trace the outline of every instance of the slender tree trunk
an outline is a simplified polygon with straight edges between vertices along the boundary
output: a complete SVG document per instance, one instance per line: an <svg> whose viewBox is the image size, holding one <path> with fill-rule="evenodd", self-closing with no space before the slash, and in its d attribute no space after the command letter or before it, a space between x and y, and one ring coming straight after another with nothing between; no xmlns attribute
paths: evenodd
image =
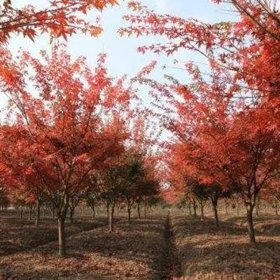
<svg viewBox="0 0 280 280"><path fill-rule="evenodd" d="M32 218L32 209L30 206L28 212L29 213L28 218L28 220L31 220Z"/></svg>
<svg viewBox="0 0 280 280"><path fill-rule="evenodd" d="M140 205L140 202L137 203L137 209L138 217L140 220L141 216Z"/></svg>
<svg viewBox="0 0 280 280"><path fill-rule="evenodd" d="M217 210L218 203L218 200L216 199L211 199L213 211L214 212L215 224L218 228L219 226L218 208Z"/></svg>
<svg viewBox="0 0 280 280"><path fill-rule="evenodd" d="M256 242L255 238L255 234L253 222L253 212L254 206L250 204L248 204L247 206L246 204L247 216L247 226L249 238L250 243L255 244Z"/></svg>
<svg viewBox="0 0 280 280"><path fill-rule="evenodd" d="M147 218L147 206L145 202L144 205L144 217Z"/></svg>
<svg viewBox="0 0 280 280"><path fill-rule="evenodd" d="M106 209L107 217L109 220L110 214L110 203L107 202L106 205Z"/></svg>
<svg viewBox="0 0 280 280"><path fill-rule="evenodd" d="M65 217L59 216L58 219L58 231L59 249L59 256L61 257L65 257L66 255L65 237Z"/></svg>
<svg viewBox="0 0 280 280"><path fill-rule="evenodd" d="M46 216L46 211L45 207L43 207L43 210L42 215L44 219Z"/></svg>
<svg viewBox="0 0 280 280"><path fill-rule="evenodd" d="M109 231L112 232L114 231L114 214L115 204L113 203L112 202L109 206Z"/></svg>
<svg viewBox="0 0 280 280"><path fill-rule="evenodd" d="M131 224L131 207L128 203L127 209L128 217L128 224Z"/></svg>
<svg viewBox="0 0 280 280"><path fill-rule="evenodd" d="M70 209L69 214L69 218L70 224L73 224L74 218L75 208L70 208L69 211Z"/></svg>
<svg viewBox="0 0 280 280"><path fill-rule="evenodd" d="M200 204L201 220L202 221L204 221L204 205L202 201Z"/></svg>
<svg viewBox="0 0 280 280"><path fill-rule="evenodd" d="M38 227L39 227L40 221L40 216L41 204L41 200L39 199L37 199L36 211L36 215L35 226Z"/></svg>
<svg viewBox="0 0 280 280"><path fill-rule="evenodd" d="M132 205L131 201L128 197L126 198L127 202L127 208L128 220L128 224L132 223L131 222L131 209Z"/></svg>
<svg viewBox="0 0 280 280"><path fill-rule="evenodd" d="M53 205L51 210L52 212L52 218L55 219L55 207Z"/></svg>
<svg viewBox="0 0 280 280"><path fill-rule="evenodd" d="M229 203L225 202L225 212L227 216L228 214L228 204Z"/></svg>
<svg viewBox="0 0 280 280"><path fill-rule="evenodd" d="M278 215L278 202L276 199L275 204L275 213L277 217Z"/></svg>
<svg viewBox="0 0 280 280"><path fill-rule="evenodd" d="M258 216L259 218L260 212L260 198L258 195L257 199L256 208L256 216Z"/></svg>
<svg viewBox="0 0 280 280"><path fill-rule="evenodd" d="M192 204L188 203L189 216L193 215L192 214L192 210L191 205Z"/></svg>
<svg viewBox="0 0 280 280"><path fill-rule="evenodd" d="M92 215L92 219L95 219L96 215L95 207L95 203L93 202L91 203Z"/></svg>
<svg viewBox="0 0 280 280"><path fill-rule="evenodd" d="M20 219L23 219L23 208L21 208L20 211Z"/></svg>
<svg viewBox="0 0 280 280"><path fill-rule="evenodd" d="M195 199L192 204L193 204L193 206L194 214L193 214L196 219L197 215L197 207Z"/></svg>

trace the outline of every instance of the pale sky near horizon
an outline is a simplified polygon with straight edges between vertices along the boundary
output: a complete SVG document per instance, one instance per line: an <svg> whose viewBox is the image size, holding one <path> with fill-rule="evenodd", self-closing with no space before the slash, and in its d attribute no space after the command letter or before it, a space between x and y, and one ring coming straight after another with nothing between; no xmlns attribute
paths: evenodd
<svg viewBox="0 0 280 280"><path fill-rule="evenodd" d="M189 60L200 60L199 56L181 50L175 57L168 57L165 55L158 55L150 53L142 54L137 52L137 47L155 42L155 40L164 40L159 38L133 37L121 37L117 34L118 29L126 25L122 17L130 12L127 8L125 0L119 0L119 5L105 10L100 14L102 26L105 30L99 38L92 38L81 34L70 37L66 43L69 52L74 58L80 56L86 57L88 65L93 68L96 66L96 59L99 53L103 52L107 53L107 66L110 74L117 77L127 74L132 78L143 67L153 60L158 61L158 66L152 77L160 81L164 80L164 74L171 75L183 82L189 80L184 71L173 69L172 64L173 60L177 59L182 65ZM169 14L186 18L193 18L207 22L215 22L226 21L234 18L236 14L226 6L213 4L210 0L138 0L142 3L160 14ZM48 35L43 35L35 39L35 43L21 36L15 36L10 40L8 48L10 49L13 55L17 54L19 49L27 50L35 57L39 55L40 50L50 51L50 41ZM25 5L28 3L33 3L38 5L38 0L17 0L17 5ZM144 102L148 102L148 97L145 93L145 89L140 89L144 94L142 98ZM0 102L0 107L4 108L6 101L2 98ZM166 69L162 69L164 65L168 65ZM95 21L95 17L91 20Z"/></svg>
<svg viewBox="0 0 280 280"><path fill-rule="evenodd" d="M168 58L164 55L157 55L148 53L144 55L137 52L137 46L148 44L154 39L142 37L137 38L129 37L120 37L117 32L119 28L127 24L122 20L122 16L130 12L126 6L127 1L120 0L119 5L105 10L100 14L102 24L104 31L99 38L93 38L83 35L75 35L67 40L68 51L75 57L80 56L85 56L90 66L94 67L96 63L96 58L99 53L104 52L108 54L107 64L110 73L115 76L120 76L126 74L133 76L144 66L148 64L151 60L158 60L159 66L156 77L161 78L168 69L163 73L160 67L164 65L171 65L174 58ZM209 22L226 20L233 17L234 13L221 5L215 5L209 0L141 0L140 2L153 9L157 12L161 14L167 13L186 18L190 17ZM19 49L29 50L33 55L37 56L40 50L50 50L50 42L48 36L44 35L37 39L33 42L20 36L16 36L10 40L9 47L13 54L16 54ZM181 51L176 57L181 61L187 61L191 57L187 54ZM17 0L17 5L22 5L28 3L36 3L36 0Z"/></svg>

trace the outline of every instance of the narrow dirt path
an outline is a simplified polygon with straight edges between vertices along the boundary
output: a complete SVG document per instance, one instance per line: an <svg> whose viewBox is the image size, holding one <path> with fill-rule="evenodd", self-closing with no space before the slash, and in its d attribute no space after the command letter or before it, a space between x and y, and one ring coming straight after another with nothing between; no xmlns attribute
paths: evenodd
<svg viewBox="0 0 280 280"><path fill-rule="evenodd" d="M167 280L180 279L181 276L182 278L181 266L177 256L176 247L174 243L174 237L170 220L170 215L168 214L166 219L165 228L165 230L166 252L164 264L166 273L164 277L161 279Z"/></svg>

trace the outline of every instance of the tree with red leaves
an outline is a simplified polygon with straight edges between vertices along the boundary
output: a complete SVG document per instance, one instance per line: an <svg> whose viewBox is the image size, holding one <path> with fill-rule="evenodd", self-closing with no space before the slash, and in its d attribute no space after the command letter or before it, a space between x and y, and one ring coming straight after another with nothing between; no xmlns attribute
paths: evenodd
<svg viewBox="0 0 280 280"><path fill-rule="evenodd" d="M91 177L99 170L110 165L111 160L124 151L124 142L128 136L122 115L129 108L131 95L130 89L125 87L123 79L115 80L109 77L104 65L105 59L104 54L99 58L97 68L93 71L87 67L83 58L79 58L73 61L62 46L55 46L52 51L51 55L43 54L41 59L35 59L29 53L24 53L19 61L8 60L10 69L14 69L8 78L1 78L2 91L9 97L7 124L1 127L1 159L3 168L3 178L11 188L19 186L29 195L40 194L55 208L58 221L59 245L59 256L65 256L65 239L64 226L70 198L81 193L88 188Z"/></svg>
<svg viewBox="0 0 280 280"><path fill-rule="evenodd" d="M259 0L254 1L238 0L225 1L231 3L240 15L236 22L219 22L211 24L198 21L181 18L170 15L159 15L136 2L131 2L130 6L135 12L125 17L130 25L126 28L122 28L119 32L123 35L146 35L163 36L167 39L166 43L162 43L139 47L139 51L143 52L148 51L152 51L156 53L165 53L170 56L179 50L193 51L202 55L208 62L210 68L220 72L227 71L231 78L230 82L234 91L230 94L234 94L236 98L251 100L253 102L262 103L267 108L272 108L275 112L275 116L279 121L279 113L277 109L279 106L279 71L278 62L280 59L280 33L279 29L280 19L279 12L276 7L276 2ZM224 1L213 0L213 2L220 3ZM225 83L229 83L229 81L225 79Z"/></svg>
<svg viewBox="0 0 280 280"><path fill-rule="evenodd" d="M154 88L153 93L158 117L158 109L162 112L160 117L164 126L176 136L174 142L182 147L180 164L185 164L187 173L197 179L202 183L218 183L223 186L231 186L239 190L247 210L248 231L251 243L255 242L252 213L260 190L267 185L279 163L279 141L278 136L279 124L279 94L280 88L279 77L280 43L279 14L273 4L269 5L268 1L256 0L257 1L231 0L227 3L233 4L240 16L236 22L220 22L212 24L198 21L185 19L170 15L159 15L136 2L132 2L130 6L135 12L125 18L131 25L120 30L121 34L133 35L160 35L168 39L166 43L140 47L141 52L150 51L171 55L180 50L197 52L207 61L210 71L206 75L192 62L187 62L184 68L192 79L192 83L185 85L170 77L171 85L162 84L142 77L139 82L148 84ZM212 1L218 3L224 1Z"/></svg>
<svg viewBox="0 0 280 280"><path fill-rule="evenodd" d="M84 19L82 15L87 13L93 9L101 10L110 5L115 5L117 0L62 0L48 1L47 5L43 8L38 8L32 4L32 0L23 7L19 7L11 0L4 0L0 8L0 43L2 44L7 42L12 34L21 34L33 40L36 36L42 33L48 33L55 37L67 37L78 31L85 33L88 33L93 36L97 36L102 30L98 23L94 24L90 23Z"/></svg>

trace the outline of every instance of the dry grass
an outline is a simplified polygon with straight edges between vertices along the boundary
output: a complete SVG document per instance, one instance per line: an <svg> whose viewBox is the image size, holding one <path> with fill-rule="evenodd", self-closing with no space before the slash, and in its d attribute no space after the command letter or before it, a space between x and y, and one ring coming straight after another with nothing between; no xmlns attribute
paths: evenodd
<svg viewBox="0 0 280 280"><path fill-rule="evenodd" d="M180 216L172 216L172 225L174 232L176 245L183 272L185 277L181 279L211 279L249 280L258 279L265 280L280 279L280 219L258 218L256 224L258 244L254 247L249 245L244 220L244 218L232 219L222 222L219 229L216 228L213 220L209 219L202 221L188 217Z"/></svg>

